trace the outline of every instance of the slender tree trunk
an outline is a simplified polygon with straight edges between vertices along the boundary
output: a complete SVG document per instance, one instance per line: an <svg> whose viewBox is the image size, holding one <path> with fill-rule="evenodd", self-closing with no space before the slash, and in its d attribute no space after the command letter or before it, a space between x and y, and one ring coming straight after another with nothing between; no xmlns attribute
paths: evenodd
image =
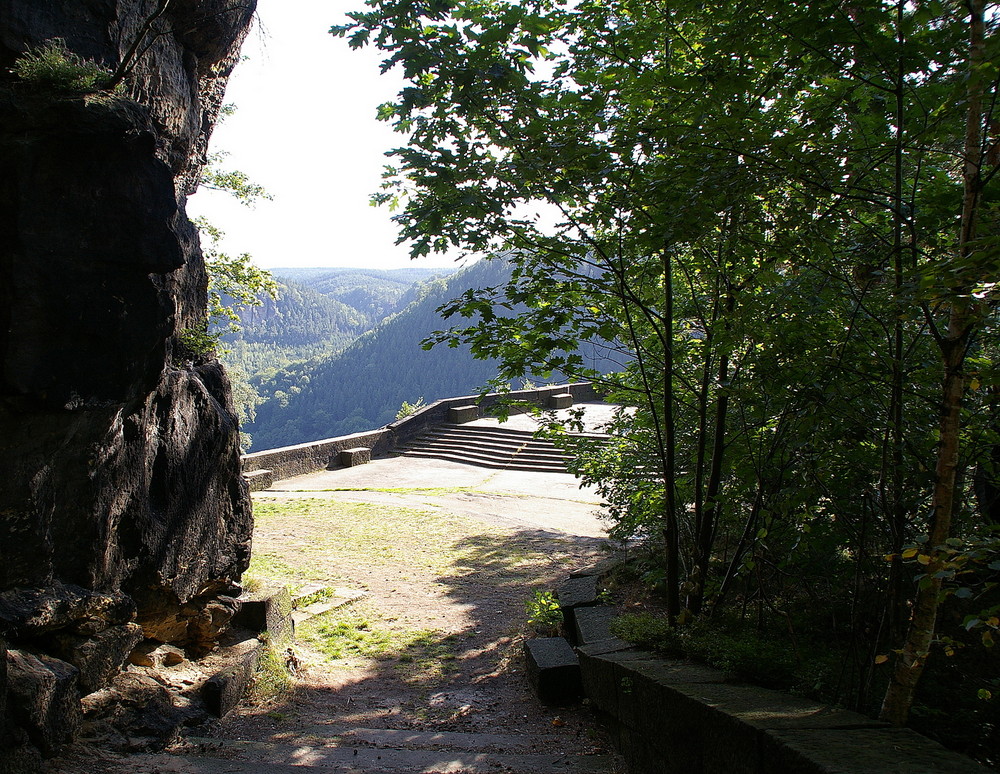
<svg viewBox="0 0 1000 774"><path fill-rule="evenodd" d="M880 718L896 725L905 724L936 630L942 580L935 577L939 563L933 554L934 548L943 545L950 535L956 496L956 476L959 463L961 420L961 407L965 386L963 366L969 340L977 319L976 309L963 288L953 288L947 330L938 338L943 374L937 458L927 549L933 557L925 569L926 574L915 595L907 636L894 665L893 676L884 698ZM972 256L981 187L980 169L982 157L982 111L983 81L980 67L984 56L984 0L969 0L970 20L969 79L967 89L964 184L961 228L958 249L964 260Z"/></svg>
<svg viewBox="0 0 1000 774"><path fill-rule="evenodd" d="M905 606L905 595L903 591L903 566L899 556L905 539L907 524L907 514L902 494L903 452L903 367L904 335L903 322L896 314L893 321L889 418L889 485L884 506L888 511L891 540L890 553L893 557L890 567L888 595L890 641L898 642L903 633ZM903 195L905 106L904 101L905 91L903 46L904 42L903 21L904 3L900 1L897 5L897 69L895 75L895 109L893 211L893 292L897 300L902 298L905 280L903 245L904 218Z"/></svg>
<svg viewBox="0 0 1000 774"><path fill-rule="evenodd" d="M673 294L672 261L669 249L665 248L661 252L663 279L664 315L664 328L663 407L665 454L664 464L665 508L663 530L667 594L666 599L668 618L674 622L681 611L680 600L680 556L676 488L674 480L675 467L676 430L674 423L674 385Z"/></svg>

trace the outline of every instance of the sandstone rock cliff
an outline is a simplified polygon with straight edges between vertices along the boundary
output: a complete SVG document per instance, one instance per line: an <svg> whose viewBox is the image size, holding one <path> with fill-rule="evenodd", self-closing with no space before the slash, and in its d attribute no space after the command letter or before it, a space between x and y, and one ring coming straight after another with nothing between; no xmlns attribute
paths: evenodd
<svg viewBox="0 0 1000 774"><path fill-rule="evenodd" d="M225 374L217 362L182 351L177 334L204 317L207 279L195 229L184 214L185 198L193 191L225 85L254 12L253 0L0 0L0 719L0 746L15 747L27 738L47 755L72 735L79 697L104 686L143 636L204 646L206 624L232 605L216 602L248 566L251 525L249 496L239 470L238 431ZM128 73L116 92L85 95L51 92L19 81L9 70L22 53L56 37L65 40L68 49L113 71L126 59ZM24 697L32 682L49 692L43 707Z"/></svg>

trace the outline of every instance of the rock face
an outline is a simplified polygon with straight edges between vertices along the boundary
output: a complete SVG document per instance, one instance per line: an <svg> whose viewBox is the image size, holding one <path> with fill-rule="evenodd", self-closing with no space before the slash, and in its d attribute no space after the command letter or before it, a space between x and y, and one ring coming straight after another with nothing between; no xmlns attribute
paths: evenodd
<svg viewBox="0 0 1000 774"><path fill-rule="evenodd" d="M0 0L0 638L0 748L29 736L47 755L68 737L45 726L45 712L72 715L81 695L104 688L141 637L169 631L171 640L204 649L232 605L216 596L231 590L248 563L252 522L248 492L240 474L238 436L227 377L216 360L184 351L178 334L204 319L207 279L196 231L185 215L185 199L194 189L226 83L254 12L255 0ZM18 80L9 69L23 53L52 38L62 38L71 52L125 75L115 93L60 93ZM48 700L48 711L25 697L34 683Z"/></svg>

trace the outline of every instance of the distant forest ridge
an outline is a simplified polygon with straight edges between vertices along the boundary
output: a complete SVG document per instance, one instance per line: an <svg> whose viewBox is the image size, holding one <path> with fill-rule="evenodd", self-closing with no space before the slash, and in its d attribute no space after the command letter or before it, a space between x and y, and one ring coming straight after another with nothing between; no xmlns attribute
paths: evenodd
<svg viewBox="0 0 1000 774"><path fill-rule="evenodd" d="M474 359L467 346L422 348L421 342L435 331L449 327L436 310L469 289L503 285L510 278L510 265L498 258L479 262L454 271L407 269L387 271L364 269L298 269L274 274L280 281L281 296L243 314L243 331L226 339L226 365L242 370L261 401L254 420L243 424L252 441L251 450L257 451L374 429L393 421L402 404L477 393L498 375L496 361ZM586 353L588 365L593 365L597 354Z"/></svg>

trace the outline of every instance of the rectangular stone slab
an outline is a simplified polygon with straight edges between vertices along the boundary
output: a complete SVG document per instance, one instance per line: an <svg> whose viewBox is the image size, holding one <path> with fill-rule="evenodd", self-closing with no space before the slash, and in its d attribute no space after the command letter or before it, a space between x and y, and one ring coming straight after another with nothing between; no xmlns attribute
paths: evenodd
<svg viewBox="0 0 1000 774"><path fill-rule="evenodd" d="M474 405L468 405L448 408L448 421L453 424L461 424L472 421L478 418L479 414L478 406Z"/></svg>
<svg viewBox="0 0 1000 774"><path fill-rule="evenodd" d="M939 744L908 729L900 728L774 730L766 733L761 745L761 758L759 770L781 774L956 774L988 774L988 770L966 757L948 750Z"/></svg>
<svg viewBox="0 0 1000 774"><path fill-rule="evenodd" d="M353 467L371 462L371 449L367 447L357 447L353 448L341 450L339 454L339 460L341 465L345 467Z"/></svg>
<svg viewBox="0 0 1000 774"><path fill-rule="evenodd" d="M618 614L617 609L601 606L581 607L574 610L575 639L576 645L585 645L607 640L614 639L610 632L610 623Z"/></svg>
<svg viewBox="0 0 1000 774"><path fill-rule="evenodd" d="M556 593L561 608L565 610L577 607L596 605L598 601L597 576L582 576L575 578L571 578L559 586Z"/></svg>
<svg viewBox="0 0 1000 774"><path fill-rule="evenodd" d="M524 648L526 667L529 683L542 702L549 704L569 704L578 701L582 696L582 686L579 659L567 641L560 637L530 639L525 641Z"/></svg>
<svg viewBox="0 0 1000 774"><path fill-rule="evenodd" d="M227 649L228 666L208 679L202 686L201 693L206 709L216 716L222 718L239 704L252 682L265 647L258 639L252 639L241 642Z"/></svg>
<svg viewBox="0 0 1000 774"><path fill-rule="evenodd" d="M573 394L565 393L549 395L548 404L549 409L563 409L573 406Z"/></svg>

